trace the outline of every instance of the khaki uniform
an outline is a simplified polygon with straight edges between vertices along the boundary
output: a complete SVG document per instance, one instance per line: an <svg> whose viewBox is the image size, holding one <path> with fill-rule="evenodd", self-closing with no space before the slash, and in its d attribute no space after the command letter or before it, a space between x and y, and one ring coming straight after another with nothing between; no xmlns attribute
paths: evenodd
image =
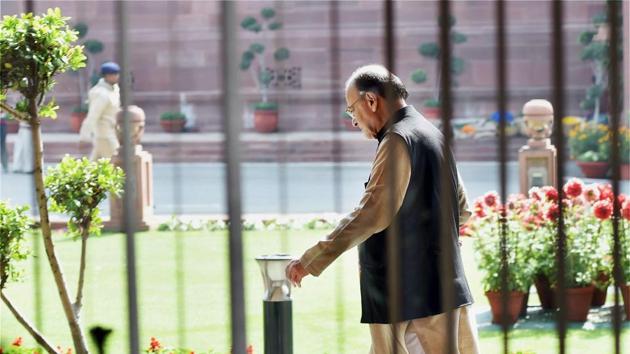
<svg viewBox="0 0 630 354"><path fill-rule="evenodd" d="M370 236L387 228L392 222L391 217L397 213L389 211L391 186L395 186L393 200L396 211L400 209L411 177L411 163L407 147L402 138L395 134L390 134L380 143L373 165L369 180L358 208L341 221L334 231L304 253L299 261L311 275L317 276L345 251L367 240ZM397 343L397 353L404 354L411 353L441 354L448 350L445 344L447 336L446 328L447 318L445 313L437 315L394 324L369 324L372 341L371 354L385 354L394 353L393 342ZM456 321L454 330L457 334L459 354L478 354L477 328L469 306L465 306L455 310ZM457 193L459 204L460 225L466 222L471 214L463 185L458 175ZM405 341L405 333L417 335L423 351L407 351ZM390 158L404 163L395 163L397 170L392 175L388 162Z"/></svg>
<svg viewBox="0 0 630 354"><path fill-rule="evenodd" d="M117 115L120 110L120 94L118 84L111 85L101 78L97 84L89 91L89 108L87 116L81 127L80 134L80 141L87 141L92 140L93 148L90 158L93 161L103 158L110 158L116 154L119 147L119 143L116 133L116 119Z"/></svg>

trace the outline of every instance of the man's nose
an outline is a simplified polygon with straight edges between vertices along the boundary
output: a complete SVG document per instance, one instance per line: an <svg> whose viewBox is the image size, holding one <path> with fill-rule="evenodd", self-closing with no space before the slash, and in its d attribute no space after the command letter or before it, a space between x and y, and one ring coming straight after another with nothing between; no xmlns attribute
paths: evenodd
<svg viewBox="0 0 630 354"><path fill-rule="evenodd" d="M356 118L353 117L352 120L352 124L354 127L358 127L358 123L356 119Z"/></svg>

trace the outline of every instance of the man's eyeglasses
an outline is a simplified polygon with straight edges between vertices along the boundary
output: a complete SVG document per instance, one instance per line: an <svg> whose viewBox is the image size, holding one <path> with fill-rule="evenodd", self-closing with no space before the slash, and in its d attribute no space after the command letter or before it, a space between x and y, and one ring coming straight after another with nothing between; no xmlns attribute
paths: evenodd
<svg viewBox="0 0 630 354"><path fill-rule="evenodd" d="M346 108L345 113L351 118L353 118L354 109L354 105L361 99L363 98L366 92L364 91L360 91L359 93L359 97L351 104Z"/></svg>

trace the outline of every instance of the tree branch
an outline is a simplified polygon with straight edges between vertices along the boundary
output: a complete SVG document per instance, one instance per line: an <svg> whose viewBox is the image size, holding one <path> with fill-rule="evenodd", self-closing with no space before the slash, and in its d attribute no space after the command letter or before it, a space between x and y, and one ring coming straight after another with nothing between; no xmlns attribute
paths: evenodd
<svg viewBox="0 0 630 354"><path fill-rule="evenodd" d="M24 327L40 346L44 348L48 353L54 354L58 354L58 352L43 336L20 312L5 295L0 289L0 296L5 304L20 324Z"/></svg>
<svg viewBox="0 0 630 354"><path fill-rule="evenodd" d="M80 270L78 283L77 288L76 299L73 305L76 317L78 318L82 307L82 302L84 283L86 264L87 245L87 241L89 234L90 217L84 222L82 223L81 238L82 246L81 244L81 249Z"/></svg>
<svg viewBox="0 0 630 354"><path fill-rule="evenodd" d="M29 122L29 118L27 114L20 112L13 108L5 102L0 102L0 107L3 111L4 110L13 116L20 121Z"/></svg>

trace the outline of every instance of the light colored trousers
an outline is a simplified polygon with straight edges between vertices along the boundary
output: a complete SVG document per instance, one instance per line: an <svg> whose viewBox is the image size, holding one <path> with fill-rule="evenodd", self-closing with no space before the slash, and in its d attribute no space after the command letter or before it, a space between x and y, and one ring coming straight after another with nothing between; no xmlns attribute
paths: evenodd
<svg viewBox="0 0 630 354"><path fill-rule="evenodd" d="M111 158L116 155L119 147L119 142L115 136L109 136L107 137L99 137L93 139L93 149L90 158L91 161L95 161L101 158Z"/></svg>
<svg viewBox="0 0 630 354"><path fill-rule="evenodd" d="M448 319L446 313L393 324L370 324L370 331L372 339L370 354L442 354L448 352L447 341L448 337L446 331ZM479 354L477 328L474 314L468 305L455 310L455 321L453 330L457 339L458 354Z"/></svg>

